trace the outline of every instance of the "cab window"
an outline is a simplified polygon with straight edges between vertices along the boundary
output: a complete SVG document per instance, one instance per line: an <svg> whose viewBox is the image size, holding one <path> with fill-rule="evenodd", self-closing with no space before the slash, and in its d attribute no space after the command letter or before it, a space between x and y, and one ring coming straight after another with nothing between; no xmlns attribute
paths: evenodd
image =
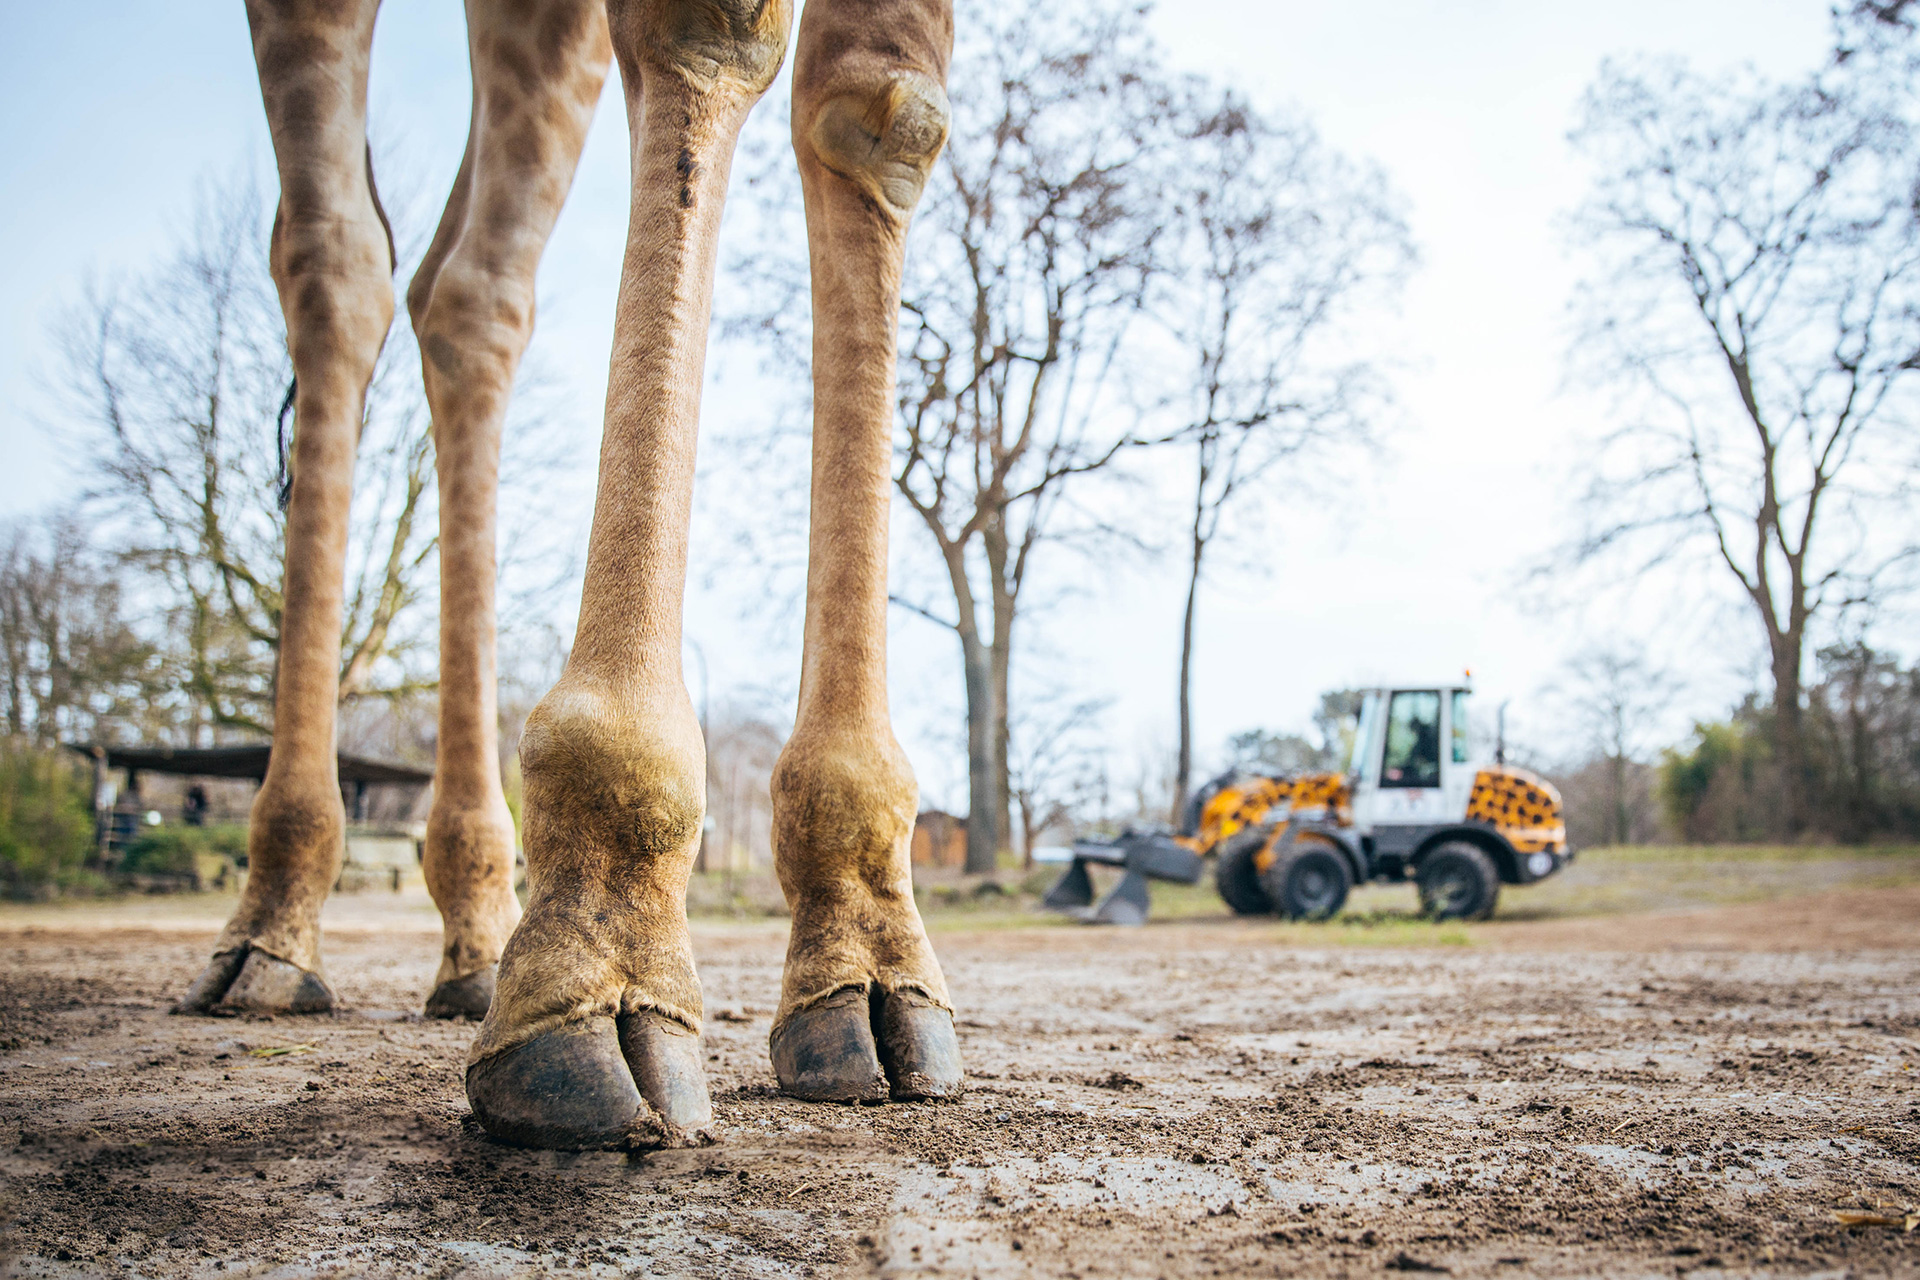
<svg viewBox="0 0 1920 1280"><path fill-rule="evenodd" d="M1381 782L1382 787L1428 788L1440 786L1440 719L1441 697L1438 691L1403 691L1394 693L1389 706Z"/></svg>
<svg viewBox="0 0 1920 1280"><path fill-rule="evenodd" d="M1470 759L1469 730L1467 706L1469 694L1463 690L1457 690L1452 693L1450 715L1451 758L1454 764L1467 764Z"/></svg>

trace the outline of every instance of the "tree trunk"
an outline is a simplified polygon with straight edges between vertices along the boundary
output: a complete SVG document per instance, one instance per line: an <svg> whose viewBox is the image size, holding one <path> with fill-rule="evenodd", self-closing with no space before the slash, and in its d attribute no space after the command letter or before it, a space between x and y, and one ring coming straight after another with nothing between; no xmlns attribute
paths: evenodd
<svg viewBox="0 0 1920 1280"><path fill-rule="evenodd" d="M1012 829L1012 790L1010 774L1010 642L1014 604L1013 598L995 592L995 643L989 656L992 729L989 785L996 838L995 857L1007 845Z"/></svg>
<svg viewBox="0 0 1920 1280"><path fill-rule="evenodd" d="M1198 588L1205 543L1196 528L1193 540L1189 584L1183 622L1179 677L1178 718L1178 749L1170 821L1176 830L1183 829L1193 763L1193 740L1191 690Z"/></svg>
<svg viewBox="0 0 1920 1280"><path fill-rule="evenodd" d="M1613 845L1626 845L1629 841L1629 818L1626 794L1626 756L1616 753L1610 761L1613 797Z"/></svg>
<svg viewBox="0 0 1920 1280"><path fill-rule="evenodd" d="M994 790L994 746L996 734L991 656L976 635L961 633L967 700L969 791L965 871L974 875L994 872L1004 829L997 821L998 810Z"/></svg>
<svg viewBox="0 0 1920 1280"><path fill-rule="evenodd" d="M961 645L967 707L969 795L965 871L971 874L989 874L997 868L997 856L1009 829L1005 733L1006 709L1003 658L1005 646L983 643L974 589L966 571L964 546L946 539L937 524L929 526L941 545L956 606L955 630ZM995 590L992 625L997 636L1001 626L1000 591Z"/></svg>
<svg viewBox="0 0 1920 1280"><path fill-rule="evenodd" d="M1774 692L1772 745L1780 781L1780 826L1784 835L1792 837L1802 834L1807 826L1808 780L1806 770L1807 758L1800 672L1802 643L1799 635L1787 634L1775 645L1773 666Z"/></svg>
<svg viewBox="0 0 1920 1280"><path fill-rule="evenodd" d="M1030 872L1034 866L1033 857L1034 838L1036 833L1033 807L1028 798L1023 796L1018 798L1022 839L1021 846L1023 870Z"/></svg>

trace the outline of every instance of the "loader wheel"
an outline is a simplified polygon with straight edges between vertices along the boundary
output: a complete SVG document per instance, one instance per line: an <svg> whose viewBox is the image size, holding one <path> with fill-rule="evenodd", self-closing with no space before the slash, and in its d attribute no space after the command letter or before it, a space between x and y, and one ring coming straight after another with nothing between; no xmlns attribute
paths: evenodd
<svg viewBox="0 0 1920 1280"><path fill-rule="evenodd" d="M1272 913L1273 906L1261 884L1255 858L1272 832L1266 829L1250 828L1237 833L1223 842L1216 858L1215 875L1217 891L1234 913L1241 915L1262 915Z"/></svg>
<svg viewBox="0 0 1920 1280"><path fill-rule="evenodd" d="M1422 860L1416 878L1422 913L1434 920L1457 919L1479 921L1491 917L1497 903L1500 883L1496 868L1487 854L1475 845L1462 842L1450 842L1436 847Z"/></svg>
<svg viewBox="0 0 1920 1280"><path fill-rule="evenodd" d="M1283 918L1299 920L1324 920L1338 912L1344 904L1353 882L1347 859L1327 841L1310 837L1297 840L1290 848L1282 849L1273 864L1262 874L1261 883L1275 913Z"/></svg>

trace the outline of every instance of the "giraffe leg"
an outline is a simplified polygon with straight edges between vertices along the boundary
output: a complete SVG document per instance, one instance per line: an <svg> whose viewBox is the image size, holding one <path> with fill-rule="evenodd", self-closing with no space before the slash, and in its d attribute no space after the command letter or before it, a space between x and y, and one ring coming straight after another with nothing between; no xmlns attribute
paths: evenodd
<svg viewBox="0 0 1920 1280"><path fill-rule="evenodd" d="M247 6L261 88L275 149L282 192L272 233L271 267L282 305L297 386L291 493L286 522L284 606L276 682L274 747L268 771L250 814L248 882L209 966L189 988L178 1010L324 1011L333 1003L321 970L318 914L340 864L344 824L334 741L350 487L365 393L393 314L391 244L371 181L365 138L366 73L377 0L250 0Z"/></svg>
<svg viewBox="0 0 1920 1280"><path fill-rule="evenodd" d="M775 863L794 918L770 1050L782 1088L804 1099L844 1101L952 1097L964 1084L946 985L913 902L908 849L918 793L909 766L891 733L886 694L887 526L900 276L907 223L948 130L944 78L953 35L948 0L812 0L802 15L796 59L792 134L804 185L812 273L815 403L811 532L804 661L796 726L773 777Z"/></svg>
<svg viewBox="0 0 1920 1280"><path fill-rule="evenodd" d="M498 757L495 598L496 501L501 432L519 360L532 333L537 265L569 187L610 60L601 0L543 0L530 6L471 0L466 5L475 97L468 146L451 198L406 301L422 354L426 390L433 417L441 516L441 681L435 789L423 860L425 879L443 918L443 959L425 1010L431 1016L481 1018L491 1000L500 952L521 914L514 890L514 829L503 791Z"/></svg>
<svg viewBox="0 0 1920 1280"><path fill-rule="evenodd" d="M521 749L530 901L501 958L494 998L468 1062L467 1089L477 1117L494 1137L519 1144L563 1148L666 1145L697 1140L712 1121L699 1042L702 1008L685 916L685 894L704 809L704 748L681 668L681 616L698 410L720 208L737 132L784 57L789 13L785 0L609 0L609 29L626 96L634 155L629 237L619 297L600 473L576 643L560 680L531 715Z"/></svg>

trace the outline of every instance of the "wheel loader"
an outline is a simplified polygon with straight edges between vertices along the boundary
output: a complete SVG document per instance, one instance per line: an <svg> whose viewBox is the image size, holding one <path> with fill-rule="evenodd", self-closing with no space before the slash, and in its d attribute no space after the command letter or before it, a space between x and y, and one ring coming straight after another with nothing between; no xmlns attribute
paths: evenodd
<svg viewBox="0 0 1920 1280"><path fill-rule="evenodd" d="M1346 770L1279 777L1229 774L1213 780L1192 797L1177 842L1197 854L1214 854L1217 890L1235 912L1321 920L1339 911L1355 883L1413 881L1424 914L1435 919L1481 920L1493 914L1502 885L1530 885L1556 873L1571 861L1560 795L1549 782L1524 768L1476 760L1469 728L1470 684L1378 688L1365 691Z"/></svg>

